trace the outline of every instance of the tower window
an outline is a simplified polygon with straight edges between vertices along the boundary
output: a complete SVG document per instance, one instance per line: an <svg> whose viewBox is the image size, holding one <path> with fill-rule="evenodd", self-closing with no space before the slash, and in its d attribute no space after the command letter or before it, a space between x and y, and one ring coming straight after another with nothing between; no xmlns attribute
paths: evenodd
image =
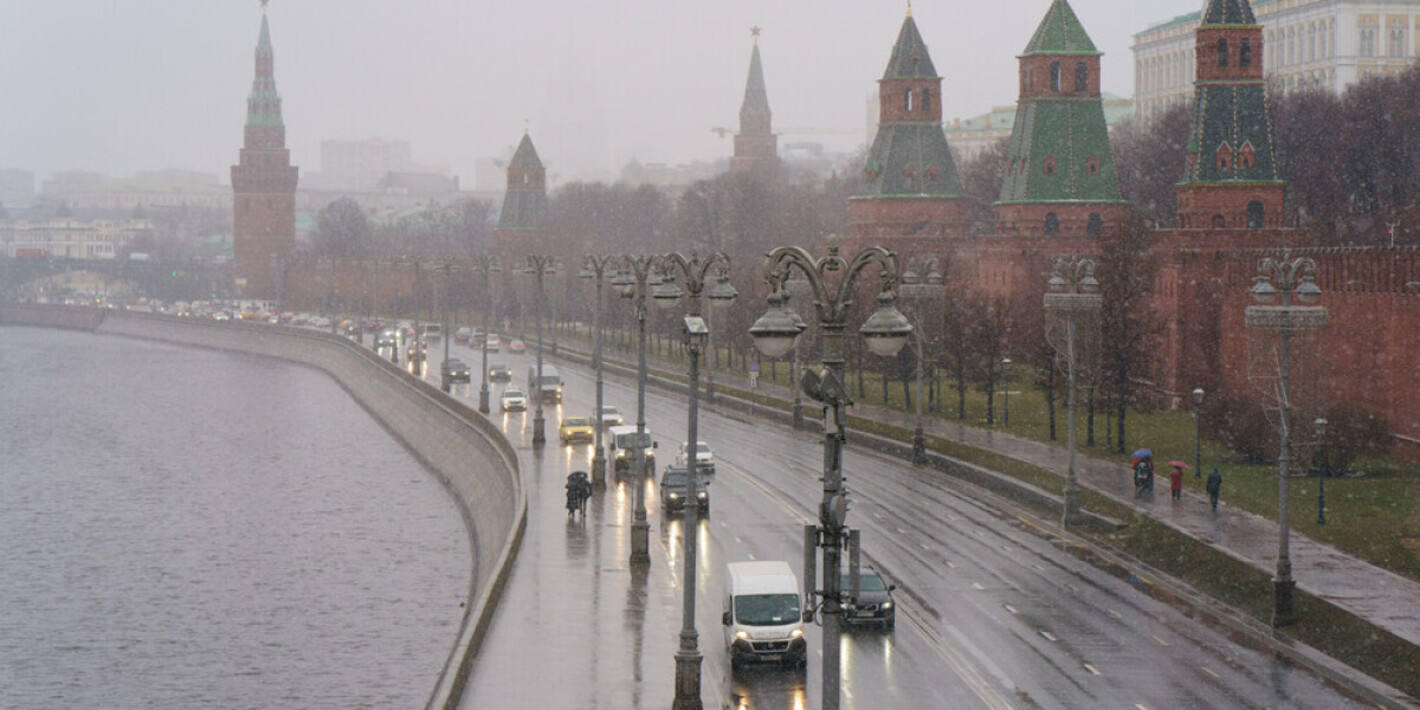
<svg viewBox="0 0 1420 710"><path fill-rule="evenodd" d="M904 177L911 179L915 178L917 174L917 167L913 164L909 164L904 168L903 173Z"/></svg>
<svg viewBox="0 0 1420 710"><path fill-rule="evenodd" d="M1056 175L1057 163L1055 156L1047 156L1044 160L1042 165L1044 174L1048 176L1052 176Z"/></svg>
<svg viewBox="0 0 1420 710"><path fill-rule="evenodd" d="M1086 62L1078 62L1075 67L1075 84L1074 88L1075 92L1084 92L1088 90L1089 71Z"/></svg>
<svg viewBox="0 0 1420 710"><path fill-rule="evenodd" d="M1251 201L1247 207L1247 228L1252 230L1263 229L1265 218L1265 208L1262 202L1258 201Z"/></svg>
<svg viewBox="0 0 1420 710"><path fill-rule="evenodd" d="M1100 159L1096 156L1090 156L1086 159L1087 175L1097 175L1100 171Z"/></svg>
<svg viewBox="0 0 1420 710"><path fill-rule="evenodd" d="M1225 216L1221 214L1215 214L1212 218L1212 226L1216 229L1225 229L1227 225Z"/></svg>
<svg viewBox="0 0 1420 710"><path fill-rule="evenodd" d="M1216 155L1216 169L1221 172L1228 171L1231 167L1233 154L1230 147L1224 142L1218 149Z"/></svg>
<svg viewBox="0 0 1420 710"><path fill-rule="evenodd" d="M1044 229L1046 236L1058 236L1060 227L1058 214L1054 212L1050 212L1045 217Z"/></svg>
<svg viewBox="0 0 1420 710"><path fill-rule="evenodd" d="M1242 170L1252 170L1255 164L1255 151L1250 141L1245 143L1239 152L1237 159L1238 168Z"/></svg>
<svg viewBox="0 0 1420 710"><path fill-rule="evenodd" d="M1229 66L1229 48L1227 38L1219 38L1217 45L1217 66L1221 68L1225 68Z"/></svg>
<svg viewBox="0 0 1420 710"><path fill-rule="evenodd" d="M931 111L931 94L930 89L925 88L921 90L921 111L926 113Z"/></svg>
<svg viewBox="0 0 1420 710"><path fill-rule="evenodd" d="M940 167L936 165L930 165L925 172L926 179L930 182L936 182L940 179L941 173Z"/></svg>
<svg viewBox="0 0 1420 710"><path fill-rule="evenodd" d="M1243 38L1241 41L1239 62L1239 66L1243 68L1249 68L1251 65L1251 42L1249 38Z"/></svg>
<svg viewBox="0 0 1420 710"><path fill-rule="evenodd" d="M1087 236L1097 236L1101 233L1103 225L1102 215L1099 213L1090 213L1087 225Z"/></svg>
<svg viewBox="0 0 1420 710"><path fill-rule="evenodd" d="M909 113L913 110L913 91L909 89L905 92L904 103L905 111Z"/></svg>
<svg viewBox="0 0 1420 710"><path fill-rule="evenodd" d="M1050 88L1052 92L1060 92L1062 84L1062 66L1059 61L1051 62L1050 69Z"/></svg>

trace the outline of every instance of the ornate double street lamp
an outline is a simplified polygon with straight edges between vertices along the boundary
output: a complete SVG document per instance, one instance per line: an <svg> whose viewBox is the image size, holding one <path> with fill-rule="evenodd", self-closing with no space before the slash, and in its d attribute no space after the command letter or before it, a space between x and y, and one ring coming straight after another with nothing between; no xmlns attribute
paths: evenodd
<svg viewBox="0 0 1420 710"><path fill-rule="evenodd" d="M528 255L526 265L522 272L536 277L535 312L537 347L536 360L536 381L530 384L530 394L536 402L532 440L533 446L542 446L546 440L542 390L543 372L543 337L542 328L544 293L544 276L556 274L556 266L554 257L547 255Z"/></svg>
<svg viewBox="0 0 1420 710"><path fill-rule="evenodd" d="M893 288L898 278L897 255L881 247L869 247L848 261L839 256L837 245L830 245L826 257L817 260L801 247L781 247L771 251L767 258L765 276L771 290L769 310L749 328L758 349L767 357L782 357L792 349L806 326L786 304L781 291L791 269L802 270L812 287L819 324L822 361L808 370L800 382L806 394L824 405L824 454L823 495L816 534L818 546L822 549L823 584L822 590L823 638L823 710L838 710L840 698L840 626L843 601L840 574L841 551L848 536L846 528L847 494L842 475L842 448L845 441L845 409L850 403L844 377L844 333L857 278L870 264L878 266L880 282L877 310L860 329L870 351L884 357L897 354L914 328L894 306ZM835 272L842 272L834 288L828 277ZM804 582L813 587L813 579Z"/></svg>
<svg viewBox="0 0 1420 710"><path fill-rule="evenodd" d="M1098 284L1093 275L1095 265L1092 260L1074 257L1057 258L1053 274L1048 282L1049 290L1044 296L1044 308L1054 323L1063 323L1067 366L1068 395L1067 414L1068 461L1066 486L1064 492L1063 524L1072 525L1080 523L1079 488L1076 466L1076 424L1077 402L1076 371L1078 343L1077 334L1082 320L1090 324L1092 336L1102 301ZM1058 353L1061 345L1057 342L1055 346Z"/></svg>
<svg viewBox="0 0 1420 710"><path fill-rule="evenodd" d="M938 297L943 289L943 277L938 268L938 262L934 257L923 260L915 259L910 259L906 271L902 272L900 291L903 296L911 300L914 308L914 321L917 325L914 331L916 337L915 408L915 424L913 440L913 462L920 465L926 463L926 452L923 422L923 391L922 364L924 345L922 322L922 301Z"/></svg>
<svg viewBox="0 0 1420 710"><path fill-rule="evenodd" d="M1329 321L1326 307L1317 305L1322 292L1315 282L1316 262L1304 257L1292 259L1285 252L1281 259L1263 258L1259 264L1259 274L1250 293L1259 304L1246 307L1246 328L1255 332L1277 334L1279 342L1275 363L1268 350L1269 371L1275 365L1276 383L1269 395L1275 398L1279 411L1280 448L1278 462L1279 494L1279 545L1276 572L1273 581L1274 592L1273 627L1282 627L1295 623L1294 588L1289 550L1289 456L1290 414L1292 407L1290 387L1292 340L1301 332L1324 329ZM1270 373L1264 380L1271 382Z"/></svg>
<svg viewBox="0 0 1420 710"><path fill-rule="evenodd" d="M645 425L645 392L647 381L646 342L646 301L648 285L658 285L661 279L653 273L654 258L650 256L627 255L620 258L620 269L612 282L623 298L634 299L638 329L637 430L635 445L629 448L628 455L632 457L634 474L634 505L631 529L631 549L629 563L633 566L649 565L649 530L645 498L646 450L651 447Z"/></svg>
<svg viewBox="0 0 1420 710"><path fill-rule="evenodd" d="M594 441L595 450L592 463L592 484L599 487L605 486L605 459L603 445L603 428L601 421L604 402L603 395L603 350L602 309L604 277L616 258L612 256L590 256L585 257L583 269L578 273L581 279L595 279L596 297L594 311L595 347L594 351L595 387L595 413L593 419Z"/></svg>
<svg viewBox="0 0 1420 710"><path fill-rule="evenodd" d="M460 271L455 261L449 257L435 264L443 273L443 279L435 284L439 289L441 298L436 298L442 310L442 325L443 357L441 363L441 389L447 393L451 391L452 383L452 374L449 367L450 343L452 337L449 308L449 296L451 275L456 271Z"/></svg>
<svg viewBox="0 0 1420 710"><path fill-rule="evenodd" d="M682 322L689 360L689 386L687 452L687 491L683 514L684 571L683 576L683 620L679 647L675 655L676 683L673 710L699 710L703 707L700 695L702 656L698 649L698 633L695 624L698 500L698 409L699 357L709 340L709 328L700 313L700 300L709 270L717 268L720 276L727 276L730 266L729 258L720 252L703 259L694 253L688 258L678 253L669 253L658 260L664 270L683 279L688 297L688 311ZM678 302L682 294L672 277L658 286L653 297L658 306L669 308ZM717 281L707 294L714 304L728 304L737 294L726 278Z"/></svg>
<svg viewBox="0 0 1420 710"><path fill-rule="evenodd" d="M487 339L494 299L492 285L493 276L501 271L499 260L495 255L483 254L473 258L471 270L483 276L485 307L482 316L482 324L483 336L481 345L482 363L482 374L479 397L479 412L486 415L490 413L490 402Z"/></svg>

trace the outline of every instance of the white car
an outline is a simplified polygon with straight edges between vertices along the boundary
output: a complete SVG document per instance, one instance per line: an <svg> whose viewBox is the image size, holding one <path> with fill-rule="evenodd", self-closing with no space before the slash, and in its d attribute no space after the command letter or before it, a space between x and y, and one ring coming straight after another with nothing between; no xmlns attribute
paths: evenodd
<svg viewBox="0 0 1420 710"><path fill-rule="evenodd" d="M527 410L527 401L526 397L522 391L511 387L503 391L500 400L501 408L506 412Z"/></svg>
<svg viewBox="0 0 1420 710"><path fill-rule="evenodd" d="M715 470L715 457L711 448L705 441L699 441L696 446L695 459L696 466L701 474L713 474ZM688 443L682 442L680 446L675 460L677 466L687 466L689 458L687 453Z"/></svg>
<svg viewBox="0 0 1420 710"><path fill-rule="evenodd" d="M604 427L619 426L623 425L624 421L622 415L617 407L613 406L603 406L597 419L599 426Z"/></svg>

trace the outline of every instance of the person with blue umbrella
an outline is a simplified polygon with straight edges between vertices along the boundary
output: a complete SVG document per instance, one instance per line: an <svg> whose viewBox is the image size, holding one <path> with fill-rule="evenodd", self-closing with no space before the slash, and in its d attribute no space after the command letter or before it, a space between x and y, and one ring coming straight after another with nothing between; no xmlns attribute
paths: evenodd
<svg viewBox="0 0 1420 710"><path fill-rule="evenodd" d="M1154 478L1154 465L1152 461L1152 451L1146 448L1142 448L1135 451L1131 456L1131 463L1133 470L1136 489L1136 498L1142 497L1147 493L1152 493Z"/></svg>

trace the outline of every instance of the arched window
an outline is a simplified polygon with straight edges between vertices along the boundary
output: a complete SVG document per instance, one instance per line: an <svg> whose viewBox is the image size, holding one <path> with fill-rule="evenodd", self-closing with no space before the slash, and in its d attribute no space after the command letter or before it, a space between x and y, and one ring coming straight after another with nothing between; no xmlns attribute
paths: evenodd
<svg viewBox="0 0 1420 710"><path fill-rule="evenodd" d="M921 90L921 110L923 113L927 113L931 111L931 96L930 89L925 88Z"/></svg>
<svg viewBox="0 0 1420 710"><path fill-rule="evenodd" d="M1233 152L1227 143L1223 143L1217 150L1216 155L1216 167L1218 171L1223 172L1230 170L1232 163Z"/></svg>
<svg viewBox="0 0 1420 710"><path fill-rule="evenodd" d="M1088 90L1088 83L1089 73L1087 64L1084 62L1078 62L1075 67L1075 84L1074 88L1075 92L1084 92Z"/></svg>
<svg viewBox="0 0 1420 710"><path fill-rule="evenodd" d="M1062 66L1059 61L1051 62L1050 69L1050 87L1052 92L1060 92L1062 84Z"/></svg>
<svg viewBox="0 0 1420 710"><path fill-rule="evenodd" d="M1238 154L1236 160L1238 168L1242 170L1250 170L1254 168L1255 164L1255 150L1249 140L1243 145Z"/></svg>
<svg viewBox="0 0 1420 710"><path fill-rule="evenodd" d="M1251 65L1251 52L1252 50L1250 38L1243 38L1241 41L1239 62L1239 66L1243 68L1249 68Z"/></svg>
<svg viewBox="0 0 1420 710"><path fill-rule="evenodd" d="M1090 213L1087 225L1087 236L1097 236L1101 233L1103 225L1102 215L1098 213Z"/></svg>
<svg viewBox="0 0 1420 710"><path fill-rule="evenodd" d="M913 91L909 89L905 91L904 106L906 112L910 113L913 108Z"/></svg>
<svg viewBox="0 0 1420 710"><path fill-rule="evenodd" d="M1055 156L1047 156L1043 161L1042 166L1044 174L1048 176L1052 176L1056 175L1057 163Z"/></svg>
<svg viewBox="0 0 1420 710"><path fill-rule="evenodd" d="M1097 175L1100 171L1101 164L1098 156L1090 156L1086 158L1087 175Z"/></svg>
<svg viewBox="0 0 1420 710"><path fill-rule="evenodd" d="M1247 228L1253 230L1263 229L1265 220L1265 208L1263 203L1259 201L1251 201L1247 207Z"/></svg>
<svg viewBox="0 0 1420 710"><path fill-rule="evenodd" d="M1058 214L1054 212L1050 212L1045 217L1044 229L1046 236L1057 236L1059 233L1059 219Z"/></svg>
<svg viewBox="0 0 1420 710"><path fill-rule="evenodd" d="M1226 228L1226 219L1224 215L1220 214L1215 214L1212 218L1212 224L1213 228L1220 229Z"/></svg>
<svg viewBox="0 0 1420 710"><path fill-rule="evenodd" d="M1227 38L1219 38L1217 45L1217 66L1221 68L1225 68L1229 66L1229 48Z"/></svg>

